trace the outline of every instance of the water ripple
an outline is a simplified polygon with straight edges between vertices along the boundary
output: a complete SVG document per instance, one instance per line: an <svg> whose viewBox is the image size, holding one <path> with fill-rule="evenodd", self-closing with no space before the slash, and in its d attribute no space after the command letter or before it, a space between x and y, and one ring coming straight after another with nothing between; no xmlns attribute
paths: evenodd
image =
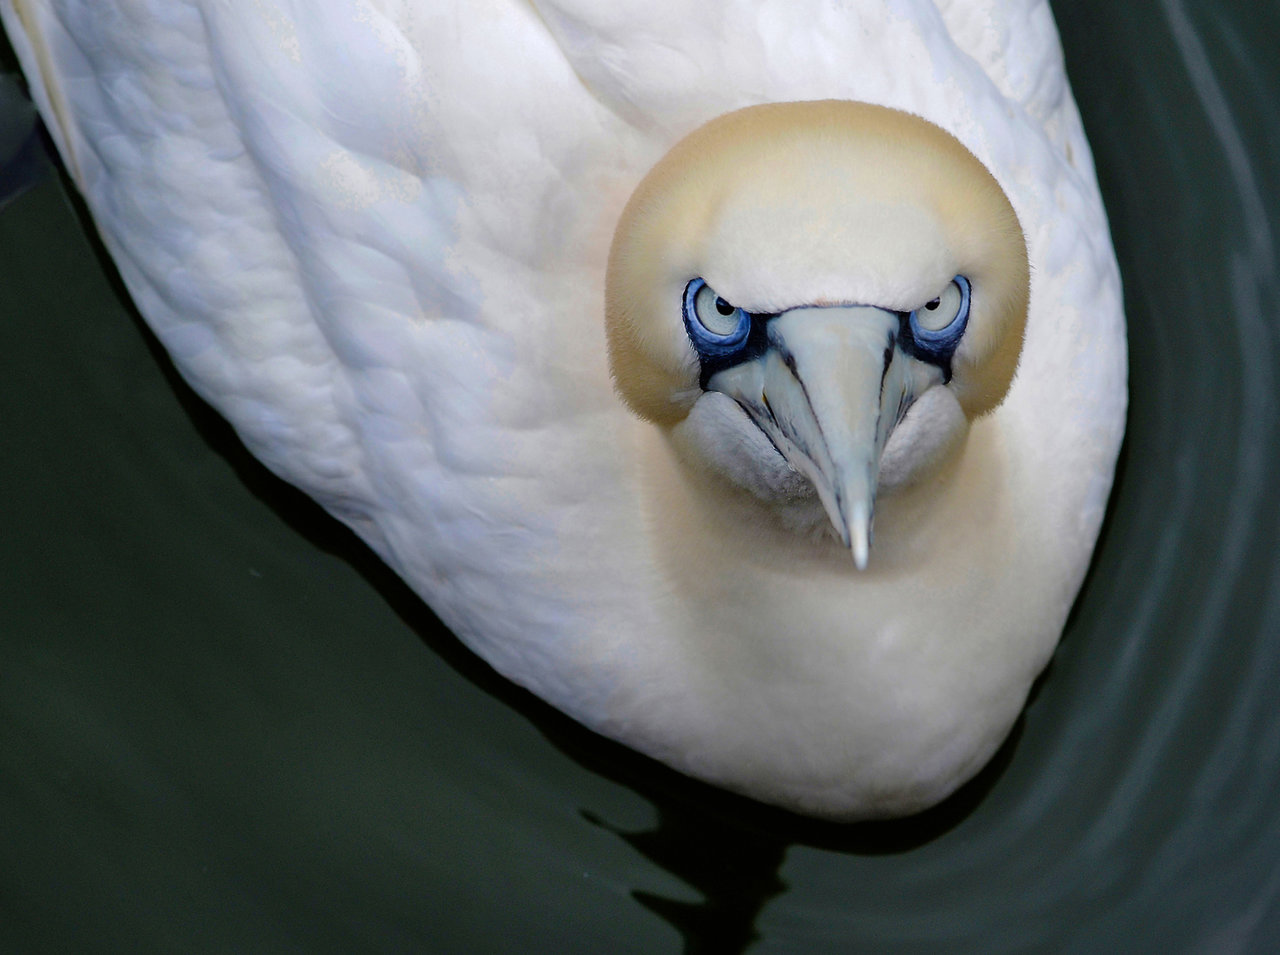
<svg viewBox="0 0 1280 955"><path fill-rule="evenodd" d="M26 757L0 807L14 834L0 895L13 887L47 907L29 922L67 950L142 938L162 950L159 913L196 915L210 949L312 948L522 951L530 947L581 951L928 952L1270 951L1280 949L1280 415L1277 397L1280 322L1275 227L1280 210L1280 7L1243 0L1062 0L1055 10L1120 255L1130 332L1130 421L1115 493L1094 564L1055 660L1009 742L986 770L947 803L909 821L838 827L797 819L700 785L594 736L491 674L453 641L396 577L310 503L272 479L179 381L153 342L131 326L107 270L85 279L72 265L95 260L46 182L6 208L39 210L6 251L26 262L13 287L41 268L35 245L64 230L52 278L22 286L42 313L2 321L10 367L0 380L16 419L2 480L27 482L5 497L33 502L6 527L21 555L4 609L30 604L27 637L1 642L0 745ZM52 853L41 831L76 832ZM147 752L148 775L119 758ZM40 145L21 124L13 143Z"/></svg>

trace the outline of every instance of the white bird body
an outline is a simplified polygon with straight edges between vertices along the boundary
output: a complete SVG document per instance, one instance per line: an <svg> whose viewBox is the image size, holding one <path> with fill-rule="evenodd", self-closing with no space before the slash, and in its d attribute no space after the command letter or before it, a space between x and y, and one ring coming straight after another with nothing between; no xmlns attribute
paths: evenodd
<svg viewBox="0 0 1280 955"><path fill-rule="evenodd" d="M793 809L841 819L906 813L937 801L978 770L1003 740L1054 647L1085 571L1105 508L1124 423L1126 360L1118 274L1082 128L1068 89L1051 15L1043 2L588 0L307 0L0 0L0 12L55 139L139 308L194 388L228 418L253 453L352 527L491 665L591 727L699 777ZM860 573L838 544L761 515L755 496L707 492L713 477L684 465L678 446L717 432L700 417L668 432L632 415L611 386L602 313L610 240L632 189L679 138L713 117L755 103L832 98L869 101L916 113L955 135L993 173L1018 214L1032 267L1032 297L1020 367L1007 397L926 480L895 479L949 408L922 398L886 448L870 567Z"/></svg>

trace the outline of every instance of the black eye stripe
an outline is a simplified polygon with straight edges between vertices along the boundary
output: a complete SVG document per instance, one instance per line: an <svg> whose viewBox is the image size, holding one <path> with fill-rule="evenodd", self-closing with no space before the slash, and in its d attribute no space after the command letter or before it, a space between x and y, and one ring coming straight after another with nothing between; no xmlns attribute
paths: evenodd
<svg viewBox="0 0 1280 955"><path fill-rule="evenodd" d="M707 353L698 348L700 369L699 382L702 389L706 390L710 379L718 372L744 362L758 358L766 352L769 346L769 338L767 328L768 321L777 316L773 314L750 314L750 329L745 339L737 349L731 352L716 354Z"/></svg>

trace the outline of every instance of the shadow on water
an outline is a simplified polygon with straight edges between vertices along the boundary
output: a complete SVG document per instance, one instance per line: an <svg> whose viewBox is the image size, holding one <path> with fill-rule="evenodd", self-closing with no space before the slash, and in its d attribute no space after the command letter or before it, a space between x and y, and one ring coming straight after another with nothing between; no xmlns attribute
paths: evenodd
<svg viewBox="0 0 1280 955"><path fill-rule="evenodd" d="M698 890L703 900L691 903L634 891L637 901L676 928L684 940L686 954L743 952L758 938L754 925L765 904L788 889L778 873L790 846L800 844L851 854L880 855L910 852L953 829L975 809L1008 766L1023 725L1020 719L1009 739L979 775L938 806L914 816L899 820L842 824L817 821L766 806L695 781L577 727L566 733L563 726L547 736L563 751L587 767L637 791L657 807L660 819L654 828L636 832L623 831L586 812L584 817L619 836L639 853Z"/></svg>

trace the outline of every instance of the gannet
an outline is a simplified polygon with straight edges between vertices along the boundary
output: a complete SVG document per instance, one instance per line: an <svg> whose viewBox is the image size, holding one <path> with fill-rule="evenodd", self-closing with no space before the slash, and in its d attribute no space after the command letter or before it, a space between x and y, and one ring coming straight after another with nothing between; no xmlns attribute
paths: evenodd
<svg viewBox="0 0 1280 955"><path fill-rule="evenodd" d="M345 522L418 591L459 638L498 670L590 727L695 777L791 810L840 821L909 814L940 801L979 770L1005 738L1056 644L1099 531L1124 425L1126 359L1119 279L1089 154L1046 5L1035 2L795 2L418 0L253 0L0 0L0 13L52 135L138 307L190 384L230 420L250 451Z"/></svg>

